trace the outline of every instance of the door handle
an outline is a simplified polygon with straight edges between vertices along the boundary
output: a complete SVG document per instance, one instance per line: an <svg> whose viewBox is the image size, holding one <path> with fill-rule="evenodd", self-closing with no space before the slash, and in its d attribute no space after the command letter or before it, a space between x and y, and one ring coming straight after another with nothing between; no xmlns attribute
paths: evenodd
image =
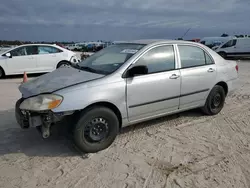
<svg viewBox="0 0 250 188"><path fill-rule="evenodd" d="M213 72L216 71L212 68L209 68L208 71L209 72Z"/></svg>
<svg viewBox="0 0 250 188"><path fill-rule="evenodd" d="M179 75L173 74L168 78L172 79L176 79L180 77Z"/></svg>

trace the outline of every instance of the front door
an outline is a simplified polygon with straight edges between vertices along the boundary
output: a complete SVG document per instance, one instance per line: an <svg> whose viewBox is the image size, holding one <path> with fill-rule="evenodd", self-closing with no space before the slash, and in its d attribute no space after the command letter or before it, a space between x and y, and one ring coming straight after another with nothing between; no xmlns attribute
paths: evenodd
<svg viewBox="0 0 250 188"><path fill-rule="evenodd" d="M179 55L180 55L181 67L180 71L181 73L181 84L180 105L180 109L190 108L202 105L204 103L209 92L213 87L216 83L216 66L212 58L202 49L200 47L188 45L178 45Z"/></svg>
<svg viewBox="0 0 250 188"><path fill-rule="evenodd" d="M26 46L24 47L20 47L10 51L11 55L11 58L8 58L6 59L7 71L12 74L21 74L24 72L35 72L37 64L36 54L35 56L36 51L33 48L33 46Z"/></svg>
<svg viewBox="0 0 250 188"><path fill-rule="evenodd" d="M171 45L161 45L153 48L148 51L137 60L132 66L141 65L147 66L148 70L148 74L137 76L131 78L127 78L126 82L127 92L127 108L129 121L133 122L148 118L165 114L169 112L177 110L179 105L180 85L180 71L175 69L176 66L175 59L174 47Z"/></svg>

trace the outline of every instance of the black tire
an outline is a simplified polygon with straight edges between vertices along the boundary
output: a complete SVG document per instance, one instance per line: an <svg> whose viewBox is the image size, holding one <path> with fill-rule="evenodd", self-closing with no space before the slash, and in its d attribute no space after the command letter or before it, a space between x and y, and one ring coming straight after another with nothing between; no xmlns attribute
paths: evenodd
<svg viewBox="0 0 250 188"><path fill-rule="evenodd" d="M87 153L95 153L99 151L103 150L107 148L112 144L116 137L119 131L119 121L117 117L114 112L110 109L105 107L97 106L89 109L82 113L74 129L73 133L73 137L75 144L82 152ZM98 138L97 140L97 137L103 137L105 138ZM101 125L101 128L97 127ZM99 132L94 132L97 130ZM100 133L100 136L99 135L98 133Z"/></svg>
<svg viewBox="0 0 250 188"><path fill-rule="evenodd" d="M218 52L219 55L225 59L227 58L227 54L224 52Z"/></svg>
<svg viewBox="0 0 250 188"><path fill-rule="evenodd" d="M70 67L70 63L66 61L64 61L60 62L57 66L57 68L66 67Z"/></svg>
<svg viewBox="0 0 250 188"><path fill-rule="evenodd" d="M0 67L0 79L4 77L5 75L5 74L4 70Z"/></svg>
<svg viewBox="0 0 250 188"><path fill-rule="evenodd" d="M217 114L223 109L225 101L225 92L222 86L217 85L213 87L213 88L210 92L207 98L205 105L202 109L203 112L207 115L215 115Z"/></svg>

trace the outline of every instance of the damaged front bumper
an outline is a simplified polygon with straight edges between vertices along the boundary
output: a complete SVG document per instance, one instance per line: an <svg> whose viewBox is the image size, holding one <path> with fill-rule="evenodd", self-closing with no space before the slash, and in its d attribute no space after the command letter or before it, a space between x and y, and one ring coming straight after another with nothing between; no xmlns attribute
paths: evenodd
<svg viewBox="0 0 250 188"><path fill-rule="evenodd" d="M27 129L31 127L39 127L41 131L43 137L46 138L50 136L50 129L52 125L62 120L65 116L70 115L74 113L73 111L69 112L65 112L55 113L49 110L45 111L41 111L37 112L33 111L23 110L20 109L20 104L24 101L23 97L16 102L15 111L15 115L17 123L19 124L22 129Z"/></svg>

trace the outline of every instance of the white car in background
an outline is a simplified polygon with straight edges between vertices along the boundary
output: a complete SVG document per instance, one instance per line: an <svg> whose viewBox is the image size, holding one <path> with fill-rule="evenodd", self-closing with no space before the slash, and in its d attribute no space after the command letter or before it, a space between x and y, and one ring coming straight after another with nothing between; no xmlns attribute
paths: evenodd
<svg viewBox="0 0 250 188"><path fill-rule="evenodd" d="M63 66L69 66L72 64L80 62L80 58L78 58L76 53L61 47L57 45L49 44L24 44L26 45L21 45L3 52L1 52L0 57L0 78L6 75L12 75L23 74L24 72L29 73L42 73L51 72L56 69Z"/></svg>
<svg viewBox="0 0 250 188"><path fill-rule="evenodd" d="M250 58L250 38L234 38L236 39L232 39L220 45L215 51L219 54L224 58L231 58L229 57L238 58Z"/></svg>
<svg viewBox="0 0 250 188"><path fill-rule="evenodd" d="M77 50L81 50L83 48L84 44L71 44L64 46L69 50L76 51Z"/></svg>

